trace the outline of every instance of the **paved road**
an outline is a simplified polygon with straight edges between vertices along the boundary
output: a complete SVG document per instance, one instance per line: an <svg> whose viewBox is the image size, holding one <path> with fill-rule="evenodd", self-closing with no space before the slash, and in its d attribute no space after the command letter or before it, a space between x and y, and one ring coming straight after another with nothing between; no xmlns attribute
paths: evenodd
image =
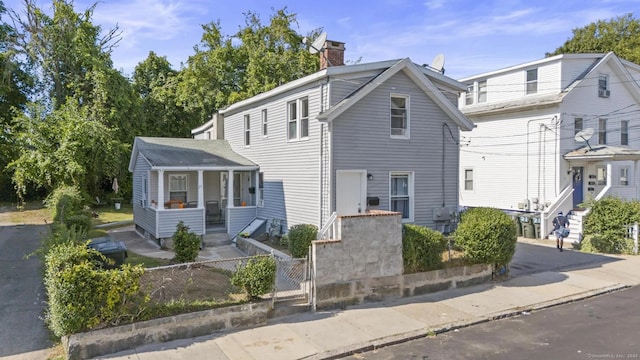
<svg viewBox="0 0 640 360"><path fill-rule="evenodd" d="M506 319L489 322L449 332L347 357L347 359L388 360L393 359L447 360L466 359L528 360L549 359L640 359L640 341L637 334L640 327L640 286L625 290Z"/></svg>
<svg viewBox="0 0 640 360"><path fill-rule="evenodd" d="M42 320L43 302L45 294L43 285L40 259L35 256L25 260L25 256L40 247L42 234L48 228L44 225L22 225L0 226L0 357L32 352L49 348L52 344L49 338L49 333Z"/></svg>

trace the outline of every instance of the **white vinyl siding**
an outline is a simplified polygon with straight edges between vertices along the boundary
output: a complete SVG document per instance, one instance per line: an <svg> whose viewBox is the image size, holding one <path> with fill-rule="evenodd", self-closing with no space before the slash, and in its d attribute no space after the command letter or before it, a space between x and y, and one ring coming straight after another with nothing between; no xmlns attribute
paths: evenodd
<svg viewBox="0 0 640 360"><path fill-rule="evenodd" d="M409 116L409 107L410 101L409 96L405 95L393 94L390 97L390 134L392 138L396 138L409 139L409 126L410 121Z"/></svg>

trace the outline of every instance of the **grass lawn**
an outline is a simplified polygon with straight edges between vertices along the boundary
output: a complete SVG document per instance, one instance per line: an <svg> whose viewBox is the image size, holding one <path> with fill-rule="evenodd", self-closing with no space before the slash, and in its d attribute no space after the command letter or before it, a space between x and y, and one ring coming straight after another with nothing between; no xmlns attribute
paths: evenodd
<svg viewBox="0 0 640 360"><path fill-rule="evenodd" d="M126 260L125 259L125 264L137 265L141 265L146 268L150 268L169 265L173 264L172 260L155 258L143 256L133 252L127 251L128 256Z"/></svg>
<svg viewBox="0 0 640 360"><path fill-rule="evenodd" d="M52 219L49 209L44 208L42 201L35 201L26 203L23 210L18 210L15 203L0 203L0 223L17 224L38 224L51 223Z"/></svg>
<svg viewBox="0 0 640 360"><path fill-rule="evenodd" d="M133 220L132 206L130 205L122 204L121 209L117 210L112 206L104 207L100 207L92 210L99 215L94 221L94 226L114 222L129 221Z"/></svg>

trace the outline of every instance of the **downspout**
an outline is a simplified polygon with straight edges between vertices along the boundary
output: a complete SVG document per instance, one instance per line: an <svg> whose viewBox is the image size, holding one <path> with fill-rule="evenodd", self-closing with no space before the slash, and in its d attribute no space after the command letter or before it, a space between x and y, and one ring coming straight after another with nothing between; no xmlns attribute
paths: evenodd
<svg viewBox="0 0 640 360"><path fill-rule="evenodd" d="M324 125L322 122L320 125L320 133L319 156L319 207L320 205L319 214L319 227L317 228L322 228L324 226L323 222L324 218L323 214L324 210L324 206L323 201L324 197L323 192L324 188L323 179L323 174L324 164L323 162L324 158L323 153L324 129ZM323 113L323 101L324 85L322 82L320 85L320 109L319 113Z"/></svg>

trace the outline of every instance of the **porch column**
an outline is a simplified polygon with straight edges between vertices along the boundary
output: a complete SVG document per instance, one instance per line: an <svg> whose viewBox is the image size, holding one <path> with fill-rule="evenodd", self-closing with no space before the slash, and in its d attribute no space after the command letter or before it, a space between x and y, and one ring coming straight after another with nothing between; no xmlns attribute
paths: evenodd
<svg viewBox="0 0 640 360"><path fill-rule="evenodd" d="M228 172L227 189L227 207L234 207L234 174L233 170L229 170Z"/></svg>
<svg viewBox="0 0 640 360"><path fill-rule="evenodd" d="M198 190L197 197L197 208L201 209L204 208L204 197L203 174L203 170L198 170L198 179L197 192Z"/></svg>
<svg viewBox="0 0 640 360"><path fill-rule="evenodd" d="M158 195L158 202L157 209L164 209L164 170L159 170L157 171L158 175L158 187L157 191Z"/></svg>
<svg viewBox="0 0 640 360"><path fill-rule="evenodd" d="M610 162L609 161L606 165L606 184L609 189L612 185L612 180L613 176L612 169L612 163Z"/></svg>

